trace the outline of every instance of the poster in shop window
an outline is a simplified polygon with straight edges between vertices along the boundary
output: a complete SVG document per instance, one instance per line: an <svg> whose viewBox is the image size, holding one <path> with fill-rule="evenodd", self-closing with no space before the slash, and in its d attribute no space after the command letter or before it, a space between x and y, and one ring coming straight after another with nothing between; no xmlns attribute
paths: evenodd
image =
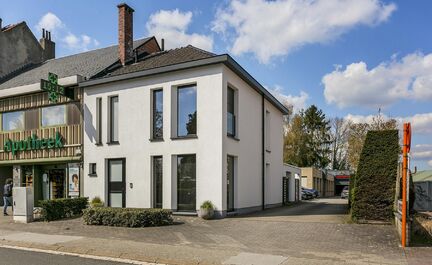
<svg viewBox="0 0 432 265"><path fill-rule="evenodd" d="M80 180L79 175L80 177L79 170L79 164L73 163L75 164L69 164L68 167L68 195L71 197L78 197L79 195L79 188L80 184L79 182Z"/></svg>

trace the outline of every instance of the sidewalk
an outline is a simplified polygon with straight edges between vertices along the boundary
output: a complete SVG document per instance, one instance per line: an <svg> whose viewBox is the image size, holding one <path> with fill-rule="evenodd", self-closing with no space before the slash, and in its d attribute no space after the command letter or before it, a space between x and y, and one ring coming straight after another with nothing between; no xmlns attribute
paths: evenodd
<svg viewBox="0 0 432 265"><path fill-rule="evenodd" d="M89 226L84 225L81 219L51 222L36 222L28 224L14 224L11 217L0 217L0 244L90 255L111 257L166 264L253 264L257 265L300 264L405 264L411 263L407 258L411 258L414 264L427 264L432 262L432 248L410 249L406 256L398 244L393 226L373 225L358 225L339 223L321 211L313 218L308 217L311 213L311 205L300 205L292 209L284 208L276 209L246 217L207 221L194 217L175 217L176 224L172 226L141 228L128 228ZM311 220L307 222L299 220L303 208L308 212L302 218ZM331 212L332 202L324 202Z"/></svg>

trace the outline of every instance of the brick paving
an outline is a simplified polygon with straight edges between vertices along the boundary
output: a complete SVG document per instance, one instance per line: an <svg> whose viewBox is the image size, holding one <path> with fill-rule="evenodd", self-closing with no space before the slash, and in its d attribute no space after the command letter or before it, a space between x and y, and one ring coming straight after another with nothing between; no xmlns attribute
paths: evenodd
<svg viewBox="0 0 432 265"><path fill-rule="evenodd" d="M244 260L244 264L259 264L246 262L253 260L271 263L277 260L285 259L282 264L408 264L404 251L398 245L397 235L392 225L360 225L346 223L346 201L336 198L320 199L303 203L299 205L268 210L247 216L236 217L219 220L205 221L195 217L176 217L176 225L164 227L155 227L138 229L126 228L87 226L79 219L47 223L39 222L28 224L13 224L10 218L0 218L0 236L3 236L3 243L13 243L14 233L27 232L45 234L83 237L83 239L56 243L50 246L65 251L85 251L97 255L119 256L152 262L156 261L168 263L193 264L238 264L239 260ZM412 258L412 264L432 264L432 260L424 260L417 250L411 249L407 256ZM255 259L255 254L260 255L261 259ZM30 247L42 247L34 244Z"/></svg>

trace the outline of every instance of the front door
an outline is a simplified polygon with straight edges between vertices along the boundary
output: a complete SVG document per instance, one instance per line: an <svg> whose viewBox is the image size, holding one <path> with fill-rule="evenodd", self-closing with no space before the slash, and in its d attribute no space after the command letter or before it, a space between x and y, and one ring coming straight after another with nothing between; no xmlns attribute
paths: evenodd
<svg viewBox="0 0 432 265"><path fill-rule="evenodd" d="M109 159L108 162L108 206L113 207L119 207L123 208L126 207L125 188L125 159Z"/></svg>

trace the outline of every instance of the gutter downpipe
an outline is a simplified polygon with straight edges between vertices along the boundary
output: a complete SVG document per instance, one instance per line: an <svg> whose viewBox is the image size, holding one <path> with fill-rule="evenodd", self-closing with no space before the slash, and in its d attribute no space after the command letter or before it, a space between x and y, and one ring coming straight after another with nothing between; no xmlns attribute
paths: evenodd
<svg viewBox="0 0 432 265"><path fill-rule="evenodd" d="M266 209L265 208L265 164L265 109L264 104L265 100L264 94L262 94L262 138L262 210Z"/></svg>

